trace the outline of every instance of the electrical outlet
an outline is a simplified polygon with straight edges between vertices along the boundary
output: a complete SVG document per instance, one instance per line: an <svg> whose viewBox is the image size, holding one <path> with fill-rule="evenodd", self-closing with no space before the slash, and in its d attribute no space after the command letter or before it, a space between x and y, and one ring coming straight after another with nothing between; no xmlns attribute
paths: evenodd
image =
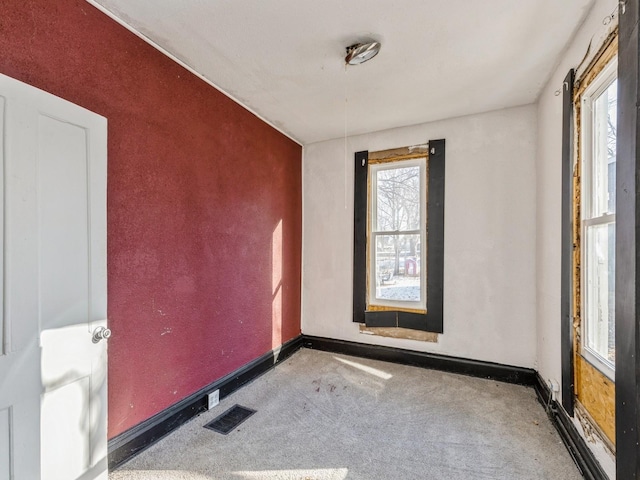
<svg viewBox="0 0 640 480"><path fill-rule="evenodd" d="M215 391L209 393L208 396L208 408L209 410L219 404L219 390L215 390Z"/></svg>
<svg viewBox="0 0 640 480"><path fill-rule="evenodd" d="M556 401L558 397L558 394L560 390L559 382L555 381L557 380L547 379L547 384L550 390L551 394L552 400Z"/></svg>

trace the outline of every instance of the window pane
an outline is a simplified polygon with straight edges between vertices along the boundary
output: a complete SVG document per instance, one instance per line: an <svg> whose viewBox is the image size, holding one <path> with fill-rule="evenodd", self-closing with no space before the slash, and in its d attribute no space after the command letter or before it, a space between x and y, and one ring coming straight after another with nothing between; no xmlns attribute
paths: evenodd
<svg viewBox="0 0 640 480"><path fill-rule="evenodd" d="M617 80L614 80L609 86L593 103L593 137L592 192L591 217L595 217L610 213L615 213L615 175L616 153L617 115Z"/></svg>
<svg viewBox="0 0 640 480"><path fill-rule="evenodd" d="M420 302L421 285L420 264L420 234L412 235L375 235L376 240L375 265L376 299L413 302Z"/></svg>
<svg viewBox="0 0 640 480"><path fill-rule="evenodd" d="M586 227L586 248L585 257L586 279L585 326L584 330L586 337L585 345L591 350L610 363L615 365L615 325L614 321L615 267L615 223Z"/></svg>
<svg viewBox="0 0 640 480"><path fill-rule="evenodd" d="M420 226L420 166L415 166L387 169L377 171L376 185L377 213L376 211L377 231L396 231L419 230Z"/></svg>

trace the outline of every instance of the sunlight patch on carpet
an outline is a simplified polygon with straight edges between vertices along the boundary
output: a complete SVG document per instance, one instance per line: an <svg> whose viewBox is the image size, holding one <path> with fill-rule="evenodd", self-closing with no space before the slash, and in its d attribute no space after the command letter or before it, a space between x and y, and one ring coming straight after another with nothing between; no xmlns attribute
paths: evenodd
<svg viewBox="0 0 640 480"><path fill-rule="evenodd" d="M386 380L392 379L393 375L378 369L356 362L337 357L332 357L336 360L342 363L377 377Z"/></svg>

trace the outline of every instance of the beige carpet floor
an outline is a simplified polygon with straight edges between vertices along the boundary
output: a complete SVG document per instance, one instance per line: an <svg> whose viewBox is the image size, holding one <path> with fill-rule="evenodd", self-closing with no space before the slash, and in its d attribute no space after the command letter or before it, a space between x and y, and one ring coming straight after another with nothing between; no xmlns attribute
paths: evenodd
<svg viewBox="0 0 640 480"><path fill-rule="evenodd" d="M208 480L212 479L345 480L427 479L442 480L484 479L499 480L576 480L582 478L531 388L418 368L310 350L302 349L275 368L223 400L217 407L195 418L110 474L109 480ZM235 403L258 411L226 436L202 427Z"/></svg>

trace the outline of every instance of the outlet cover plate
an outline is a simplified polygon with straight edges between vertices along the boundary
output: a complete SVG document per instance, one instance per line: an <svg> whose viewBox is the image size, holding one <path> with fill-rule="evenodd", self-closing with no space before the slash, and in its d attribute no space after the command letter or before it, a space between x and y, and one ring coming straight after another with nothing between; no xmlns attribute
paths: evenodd
<svg viewBox="0 0 640 480"><path fill-rule="evenodd" d="M215 391L209 393L208 396L208 408L209 410L218 405L219 403L219 390L215 390Z"/></svg>

